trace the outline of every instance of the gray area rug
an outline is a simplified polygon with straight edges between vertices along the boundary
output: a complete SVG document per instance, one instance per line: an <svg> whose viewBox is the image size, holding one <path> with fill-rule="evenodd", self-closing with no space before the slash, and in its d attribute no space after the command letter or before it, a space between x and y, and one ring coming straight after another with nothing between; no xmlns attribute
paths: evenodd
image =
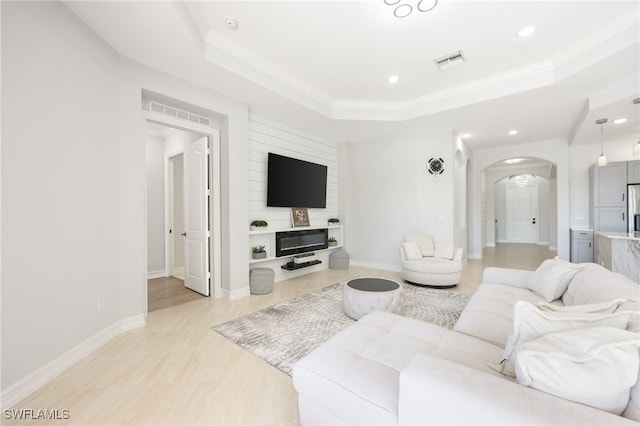
<svg viewBox="0 0 640 426"><path fill-rule="evenodd" d="M300 359L334 335L356 321L344 314L342 302L342 283L330 286L281 303L213 327L214 330L289 375L294 364ZM469 299L467 296L451 292L402 284L404 288L404 307L400 314L404 316L422 320L448 328L452 328Z"/></svg>

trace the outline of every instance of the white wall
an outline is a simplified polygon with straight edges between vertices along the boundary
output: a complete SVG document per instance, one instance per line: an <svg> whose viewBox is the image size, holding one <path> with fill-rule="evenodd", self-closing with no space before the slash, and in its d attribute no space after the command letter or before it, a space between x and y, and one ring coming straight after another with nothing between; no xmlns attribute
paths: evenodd
<svg viewBox="0 0 640 426"><path fill-rule="evenodd" d="M399 250L404 234L424 233L433 235L435 242L452 242L454 238L453 183L453 159L455 146L451 129L433 129L419 134L411 134L354 144L347 145L347 187L348 201L345 228L349 250L353 263L395 270L399 269ZM444 158L445 172L435 181L427 170L427 162L432 157Z"/></svg>
<svg viewBox="0 0 640 426"><path fill-rule="evenodd" d="M2 129L3 151L2 162L3 233L2 244L2 382L3 404L22 392L46 381L70 364L79 347L114 335L102 333L132 318L140 326L146 313L146 154L145 129L141 107L143 88L217 112L221 118L221 199L222 285L224 296L233 297L235 288L247 288L249 278L246 252L248 243L247 158L247 105L116 55L99 37L91 31L60 2L2 2Z"/></svg>
<svg viewBox="0 0 640 426"><path fill-rule="evenodd" d="M454 161L451 165L451 170L453 177L453 194L454 198L453 202L454 218L454 235L453 242L455 246L463 248L463 257L466 261L468 250L467 248L468 244L468 221L472 216L471 211L471 207L468 203L469 198L468 185L468 167L473 152L468 147L461 138L456 136L454 139L455 145L455 150Z"/></svg>
<svg viewBox="0 0 640 426"><path fill-rule="evenodd" d="M118 216L123 203L120 197L120 152L118 128L118 58L110 48L58 2L2 2L2 210L2 390L7 388L118 320L142 313L142 304L135 310L124 312L120 309L121 289L118 285L121 277L120 258L122 235ZM145 234L141 225L136 230L140 239ZM143 207L144 192L135 200ZM98 299L104 300L104 308L98 312ZM140 183L146 171L140 166Z"/></svg>
<svg viewBox="0 0 640 426"><path fill-rule="evenodd" d="M180 268L184 271L185 261L185 238L183 238L182 233L186 232L185 219L184 196L184 155L179 155L171 159L172 175L173 201L173 210L172 214L173 222L173 259L169 261L170 265L172 262L174 270L169 272L169 274L174 273L176 268Z"/></svg>
<svg viewBox="0 0 640 426"><path fill-rule="evenodd" d="M147 272L150 277L155 277L162 276L166 273L165 258L165 215L164 210L165 206L164 193L164 139L157 136L146 135L146 173L147 185L146 187L147 203L146 209L147 213Z"/></svg>

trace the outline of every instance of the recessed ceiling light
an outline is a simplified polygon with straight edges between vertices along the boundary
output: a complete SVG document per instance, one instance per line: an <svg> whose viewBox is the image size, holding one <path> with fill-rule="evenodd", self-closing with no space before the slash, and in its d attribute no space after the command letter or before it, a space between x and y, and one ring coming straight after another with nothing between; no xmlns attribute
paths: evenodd
<svg viewBox="0 0 640 426"><path fill-rule="evenodd" d="M621 118L619 118L615 120L614 121L615 124L621 124L626 122L627 120L627 118L625 117Z"/></svg>
<svg viewBox="0 0 640 426"><path fill-rule="evenodd" d="M523 38L527 37L531 35L535 32L536 28L533 26L527 26L519 31L518 34L519 37Z"/></svg>
<svg viewBox="0 0 640 426"><path fill-rule="evenodd" d="M388 80L390 84L396 84L399 80L399 76L395 75L393 75L389 77Z"/></svg>
<svg viewBox="0 0 640 426"><path fill-rule="evenodd" d="M519 132L516 130L512 130L508 132L509 135L513 135L512 136L517 134Z"/></svg>
<svg viewBox="0 0 640 426"><path fill-rule="evenodd" d="M226 19L225 17L225 25L230 29L235 29L238 27L238 23L236 19L231 17L227 17Z"/></svg>

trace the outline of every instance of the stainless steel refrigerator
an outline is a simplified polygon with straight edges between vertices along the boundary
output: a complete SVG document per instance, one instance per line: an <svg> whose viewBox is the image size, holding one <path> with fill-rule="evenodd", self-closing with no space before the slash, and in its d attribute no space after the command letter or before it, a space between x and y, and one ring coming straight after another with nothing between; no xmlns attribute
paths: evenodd
<svg viewBox="0 0 640 426"><path fill-rule="evenodd" d="M631 233L635 232L640 234L640 184L634 184L632 185L628 185L628 231Z"/></svg>

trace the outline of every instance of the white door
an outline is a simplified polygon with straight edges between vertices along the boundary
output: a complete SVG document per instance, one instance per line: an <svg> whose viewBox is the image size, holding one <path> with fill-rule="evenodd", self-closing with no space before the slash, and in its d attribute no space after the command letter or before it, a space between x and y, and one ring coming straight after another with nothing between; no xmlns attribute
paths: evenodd
<svg viewBox="0 0 640 426"><path fill-rule="evenodd" d="M210 279L208 260L209 237L208 202L209 191L208 184L208 150L207 137L204 137L186 146L184 154L184 189L185 211L185 259L184 286L209 297L210 287L209 283Z"/></svg>
<svg viewBox="0 0 640 426"><path fill-rule="evenodd" d="M507 241L521 243L537 243L538 235L537 229L538 217L538 185L529 183L524 185L509 185L506 189L507 221Z"/></svg>

